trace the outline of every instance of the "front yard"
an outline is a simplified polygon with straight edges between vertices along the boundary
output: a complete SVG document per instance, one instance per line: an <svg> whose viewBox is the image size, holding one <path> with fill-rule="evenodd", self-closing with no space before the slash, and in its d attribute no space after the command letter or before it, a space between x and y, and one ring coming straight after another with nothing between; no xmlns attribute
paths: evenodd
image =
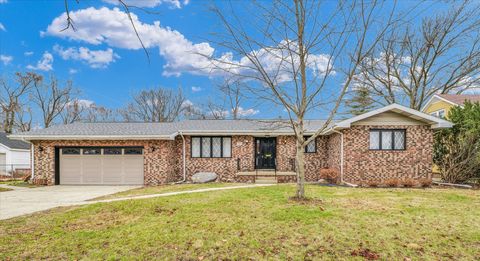
<svg viewBox="0 0 480 261"><path fill-rule="evenodd" d="M319 200L303 204L295 203L288 200L294 191L294 185L279 185L277 186L179 195L169 197L96 204L78 207L60 208L46 212L0 222L0 259L157 259L324 259L375 258L393 260L414 259L480 259L480 191L452 189L360 189L312 186L307 186L307 194Z"/></svg>

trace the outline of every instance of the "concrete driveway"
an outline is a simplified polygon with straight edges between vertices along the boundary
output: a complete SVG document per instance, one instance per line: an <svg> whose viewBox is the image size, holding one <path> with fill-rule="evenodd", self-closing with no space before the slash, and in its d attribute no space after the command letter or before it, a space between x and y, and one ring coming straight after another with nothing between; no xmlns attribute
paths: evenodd
<svg viewBox="0 0 480 261"><path fill-rule="evenodd" d="M72 186L60 185L58 186L50 186L35 188L25 188L10 186L7 187L15 190L12 191L0 192L0 220L28 214L61 206L77 205L87 200L140 187L138 186Z"/></svg>

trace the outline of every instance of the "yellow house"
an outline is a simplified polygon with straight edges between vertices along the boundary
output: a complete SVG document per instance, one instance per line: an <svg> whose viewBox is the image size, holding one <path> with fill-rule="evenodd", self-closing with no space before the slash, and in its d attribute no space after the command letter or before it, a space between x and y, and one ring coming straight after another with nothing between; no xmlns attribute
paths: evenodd
<svg viewBox="0 0 480 261"><path fill-rule="evenodd" d="M421 111L430 115L442 118L446 118L451 108L455 106L462 106L466 100L474 102L479 101L480 103L480 95L467 95L445 94L435 94L424 106Z"/></svg>
<svg viewBox="0 0 480 261"><path fill-rule="evenodd" d="M446 118L451 108L455 106L463 106L466 100L474 102L480 101L480 95L467 95L445 94L435 94L424 106L421 111L428 114L441 118ZM432 172L435 173L439 173L439 168L435 165L433 165Z"/></svg>

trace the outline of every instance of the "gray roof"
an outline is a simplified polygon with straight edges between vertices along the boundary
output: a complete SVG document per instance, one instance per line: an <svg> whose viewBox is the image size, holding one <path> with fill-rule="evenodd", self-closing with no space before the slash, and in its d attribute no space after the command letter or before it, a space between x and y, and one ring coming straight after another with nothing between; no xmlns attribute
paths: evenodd
<svg viewBox="0 0 480 261"><path fill-rule="evenodd" d="M131 123L120 122L98 123L76 123L64 125L58 125L43 129L34 130L13 135L14 138L19 138L32 139L36 137L54 138L58 136L79 137L109 136L120 137L157 137L173 137L180 132L187 134L218 133L233 134L246 133L271 133L269 134L293 133L288 121L270 120L184 120L186 121L163 123ZM326 122L322 120L309 120L305 123L307 132L314 132L320 128Z"/></svg>
<svg viewBox="0 0 480 261"><path fill-rule="evenodd" d="M16 140L8 138L6 133L4 132L0 132L0 143L12 149L22 149L26 150L30 149L30 144L26 142L18 140Z"/></svg>

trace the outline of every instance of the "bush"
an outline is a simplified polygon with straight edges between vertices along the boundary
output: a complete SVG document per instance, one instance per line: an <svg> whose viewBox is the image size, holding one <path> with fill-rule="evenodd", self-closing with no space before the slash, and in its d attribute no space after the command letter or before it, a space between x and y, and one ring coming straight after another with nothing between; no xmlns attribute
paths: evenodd
<svg viewBox="0 0 480 261"><path fill-rule="evenodd" d="M409 187L414 187L417 183L414 179L410 178L407 178L403 180L402 183L403 186L406 187L411 188Z"/></svg>
<svg viewBox="0 0 480 261"><path fill-rule="evenodd" d="M418 182L422 188L423 187L426 188L426 187L430 187L432 183L432 180L427 178L421 178L423 179L419 179Z"/></svg>
<svg viewBox="0 0 480 261"><path fill-rule="evenodd" d="M337 184L339 181L339 175L340 177L338 170L331 168L325 168L320 170L320 176L328 182L332 184Z"/></svg>
<svg viewBox="0 0 480 261"><path fill-rule="evenodd" d="M380 182L376 180L369 180L365 182L366 186L374 188L379 186L380 184Z"/></svg>
<svg viewBox="0 0 480 261"><path fill-rule="evenodd" d="M384 184L389 187L398 187L400 184L400 180L396 178L393 178L385 180Z"/></svg>

